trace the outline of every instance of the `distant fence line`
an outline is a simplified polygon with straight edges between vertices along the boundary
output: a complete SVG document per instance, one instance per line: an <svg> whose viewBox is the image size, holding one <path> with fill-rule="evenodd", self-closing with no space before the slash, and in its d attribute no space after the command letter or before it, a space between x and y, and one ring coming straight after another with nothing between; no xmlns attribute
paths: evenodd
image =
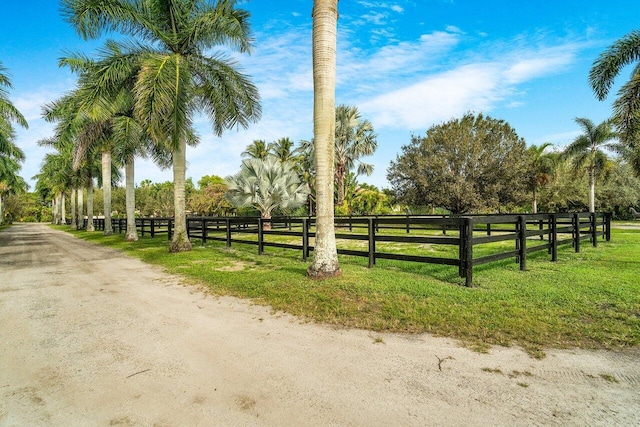
<svg viewBox="0 0 640 427"><path fill-rule="evenodd" d="M457 266L460 278L465 278L465 286L471 286L474 266L511 258L515 259L521 270L526 270L527 254L546 250L550 256L551 261L557 261L558 246L570 245L579 253L582 240L588 240L596 247L599 236L609 242L611 226L611 213L545 213L537 214L505 215L501 214L481 215L398 215L363 217L335 217L336 239L367 241L367 250L359 250L338 248L338 254L367 257L369 267L373 267L378 259L387 259ZM258 254L263 254L265 247L276 247L302 251L302 259L306 260L314 249L310 242L315 236L315 217L301 218L276 217L269 220L255 217L187 217L187 231L190 239L199 239L203 245L210 241L223 241L229 249L233 243L249 244L258 246ZM376 251L377 242L392 242L417 245L421 244L458 246L457 257L426 256ZM173 218L136 218L136 226L141 235L153 237L164 234L171 240L174 226ZM514 245L508 249L474 258L474 247L504 241L513 241ZM111 219L114 232L121 233L126 230L126 219ZM290 236L301 243L286 243L269 241L269 236ZM439 230L436 234L418 236L409 234L419 230ZM94 227L98 230L104 230L104 218L94 218ZM391 234L383 230L406 230L405 235ZM244 234L258 236L252 240L237 237ZM270 224L272 229L265 229L264 224Z"/></svg>

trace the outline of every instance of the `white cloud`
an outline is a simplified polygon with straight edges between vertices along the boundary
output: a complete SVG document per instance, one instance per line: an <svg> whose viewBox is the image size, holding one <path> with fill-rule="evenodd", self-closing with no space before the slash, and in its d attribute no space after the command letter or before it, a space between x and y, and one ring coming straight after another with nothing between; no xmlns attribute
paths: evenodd
<svg viewBox="0 0 640 427"><path fill-rule="evenodd" d="M462 114L467 111L489 111L514 94L523 95L516 90L519 85L550 74L559 72L575 61L576 45L567 45L553 48L543 48L529 51L518 49L512 52L503 52L500 56L487 61L473 61L445 71L430 73L417 80L395 80L395 87L381 94L360 99L359 104L362 111L370 115L376 126L388 126L400 129L423 129L436 122L449 119ZM512 100L507 105L511 107L522 105L522 101Z"/></svg>
<svg viewBox="0 0 640 427"><path fill-rule="evenodd" d="M370 12L368 13L361 16L361 17L365 22L370 23L376 25L380 25L384 23L384 21L383 21L386 17L386 15L378 12Z"/></svg>
<svg viewBox="0 0 640 427"><path fill-rule="evenodd" d="M347 41L340 45L338 53L338 69L337 73L338 85L348 85L354 88L350 91L357 93L359 88L368 93L371 87L375 87L379 90L386 90L386 87L396 86L408 76L434 67L438 59L453 49L460 42L460 35L454 33L442 31L435 31L431 33L421 35L418 40L398 42L386 45L372 52L351 47Z"/></svg>
<svg viewBox="0 0 640 427"><path fill-rule="evenodd" d="M503 73L509 83L514 84L522 83L531 79L552 73L556 73L576 60L573 49L564 49L544 49L540 51L530 53L531 57L526 57L517 61Z"/></svg>
<svg viewBox="0 0 640 427"><path fill-rule="evenodd" d="M505 95L499 87L499 68L494 64L474 64L428 77L417 83L372 98L359 104L361 110L371 117L372 122L378 126L402 129L420 129L425 128L427 124L447 120L468 110L482 111L489 108Z"/></svg>

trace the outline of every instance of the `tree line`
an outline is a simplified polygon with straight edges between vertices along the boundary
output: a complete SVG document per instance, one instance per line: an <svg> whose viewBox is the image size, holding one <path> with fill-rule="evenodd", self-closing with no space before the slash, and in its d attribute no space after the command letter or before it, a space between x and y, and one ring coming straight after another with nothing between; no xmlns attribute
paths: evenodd
<svg viewBox="0 0 640 427"><path fill-rule="evenodd" d="M178 2L151 0L98 2L90 0L63 0L63 15L83 39L96 38L107 32L117 32L129 38L123 41L108 40L93 58L77 52L59 60L78 76L75 89L43 107L43 117L56 125L54 135L39 143L55 150L45 157L35 190L53 204L54 220L59 222L68 203L76 227L82 217L101 209L106 219L123 210L112 203L124 168L124 213L128 219L126 240L136 240L135 214L171 212L176 219L175 232L170 248L173 252L190 249L184 218L187 211L216 214L254 208L263 216L300 209L317 216L316 252L309 275L321 277L339 274L332 223L335 214L406 212L418 209L443 209L452 213L588 209L621 208L638 203L639 150L637 142L638 69L619 92L611 119L596 125L586 118L575 119L584 132L562 151L547 144L529 147L505 121L473 113L431 127L424 137L414 135L386 172L392 188L381 191L356 179L371 172L373 167L360 159L375 152L378 140L371 123L361 117L356 107L335 104L335 56L337 0L315 0L313 6L314 138L296 145L286 137L271 143L256 141L246 149L239 173L225 178L210 176L211 181L194 186L186 177L186 146L200 142L192 124L194 113L205 113L216 135L235 126L246 127L260 118L259 94L249 77L238 71L236 62L211 51L228 49L245 55L251 51L250 15L231 0ZM25 120L8 100L9 80L0 65L0 214L7 194L26 190L17 172L24 156L14 142L13 125L28 126ZM604 99L620 69L640 56L640 34L635 31L607 49L594 64L588 77L598 99ZM135 158L149 157L161 168L173 168L173 182L134 184ZM142 208L145 198L153 201L153 208ZM107 220L104 234L113 233ZM100 201L94 199L99 187Z"/></svg>

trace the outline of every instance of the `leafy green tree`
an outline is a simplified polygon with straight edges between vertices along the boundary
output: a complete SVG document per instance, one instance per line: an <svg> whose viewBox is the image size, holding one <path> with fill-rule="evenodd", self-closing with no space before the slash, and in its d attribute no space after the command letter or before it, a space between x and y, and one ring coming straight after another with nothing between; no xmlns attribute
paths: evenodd
<svg viewBox="0 0 640 427"><path fill-rule="evenodd" d="M576 138L565 150L565 155L573 160L574 173L580 173L586 171L588 177L589 193L589 212L595 212L595 187L596 179L600 173L604 170L607 158L602 149L619 153L624 151L622 145L616 141L617 135L613 130L610 121L604 121L596 126L591 120L584 118L576 118L575 120L580 126L584 133Z"/></svg>
<svg viewBox="0 0 640 427"><path fill-rule="evenodd" d="M583 211L587 208L588 188L586 176L576 176L572 162L567 159L564 155L560 154L554 153L555 161L555 167L549 183L540 189L538 197L540 206L547 212Z"/></svg>
<svg viewBox="0 0 640 427"><path fill-rule="evenodd" d="M222 177L215 175L204 175L198 182L198 189L192 191L188 202L188 206L190 210L198 215L211 216L221 216L226 215L233 209L226 198L226 193L228 189L226 182Z"/></svg>
<svg viewBox="0 0 640 427"><path fill-rule="evenodd" d="M445 208L456 214L485 211L500 211L504 206L522 203L525 199L528 186L527 177L529 164L524 140L506 122L482 115L467 113L460 119L454 119L442 124L433 126L428 130L425 137L412 136L411 144L402 147L402 153L389 167L387 177L400 201L412 205L432 205Z"/></svg>
<svg viewBox="0 0 640 427"><path fill-rule="evenodd" d="M273 156L269 156L265 160L255 159L247 159L242 162L241 170L235 175L226 178L228 187L227 198L234 207L245 207L252 206L259 210L263 219L271 219L272 212L277 208L284 209L292 209L304 204L308 193L306 185L301 183L291 163L280 163L278 159ZM264 229L270 229L270 223L264 223Z"/></svg>
<svg viewBox="0 0 640 427"><path fill-rule="evenodd" d="M380 215L389 214L391 211L390 201L388 196L383 192L379 191L378 188L372 185L360 184L355 191L352 200L350 201L352 214L361 215Z"/></svg>
<svg viewBox="0 0 640 427"><path fill-rule="evenodd" d="M6 199L6 207L5 212L6 218L11 221L30 222L50 221L50 217L42 203L39 194L36 192L17 192L8 195Z"/></svg>
<svg viewBox="0 0 640 427"><path fill-rule="evenodd" d="M236 63L222 54L210 55L211 50L220 46L243 53L249 52L251 37L247 11L236 8L235 1L220 0L214 3L203 0L184 0L168 2L164 0L111 0L105 3L93 0L63 0L64 14L84 38L97 38L104 30L115 30L137 38L136 42L120 44L123 57L102 72L105 85L121 85L128 79L134 79L135 104L134 113L156 144L166 146L172 153L174 181L174 205L175 231L169 250L176 252L192 248L186 232L185 191L186 147L192 128L193 115L198 111L204 112L213 124L214 132L219 135L225 130L239 125L245 127L260 117L259 97L256 87L236 69Z"/></svg>
<svg viewBox="0 0 640 427"><path fill-rule="evenodd" d="M343 203L345 196L344 184L347 173L355 168L356 162L358 163L357 174L370 176L373 171L373 165L359 161L361 157L373 154L377 147L377 137L370 122L362 119L357 107L344 105L339 105L336 109L335 166L335 178L337 190L337 204L340 205Z"/></svg>
<svg viewBox="0 0 640 427"><path fill-rule="evenodd" d="M630 150L625 154L630 158L636 174L640 174L640 122L640 62L640 31L635 30L618 40L604 51L593 64L589 74L589 82L597 98L601 101L607 97L615 79L623 68L629 64L636 63L632 70L630 78L619 90L613 105L613 114L612 121L615 125L620 139Z"/></svg>
<svg viewBox="0 0 640 427"><path fill-rule="evenodd" d="M538 213L538 190L548 184L551 180L554 167L554 159L555 157L545 152L547 148L553 145L550 143L545 143L538 146L534 145L530 146L527 150L531 160L531 187L533 194L533 213Z"/></svg>
<svg viewBox="0 0 640 427"><path fill-rule="evenodd" d="M192 193L189 199L189 206L191 210L199 215L208 216L223 216L228 215L232 208L226 197L228 189L226 182L221 183L211 183L204 188Z"/></svg>
<svg viewBox="0 0 640 427"><path fill-rule="evenodd" d="M215 175L205 175L201 177L201 178L198 182L198 186L201 190L204 189L209 186L217 184L225 184L226 181L222 177Z"/></svg>
<svg viewBox="0 0 640 427"><path fill-rule="evenodd" d="M629 207L633 206L637 206L640 201L640 178L634 174L632 166L627 162L620 159L616 159L608 162L608 170L605 178L596 190L596 198L597 202L596 207L597 211L613 212L616 218L625 219L629 218Z"/></svg>
<svg viewBox="0 0 640 427"><path fill-rule="evenodd" d="M136 189L136 199L138 202L138 209L142 217L170 217L174 209L174 190L173 183L169 181L158 183L154 183L149 180L143 180Z"/></svg>

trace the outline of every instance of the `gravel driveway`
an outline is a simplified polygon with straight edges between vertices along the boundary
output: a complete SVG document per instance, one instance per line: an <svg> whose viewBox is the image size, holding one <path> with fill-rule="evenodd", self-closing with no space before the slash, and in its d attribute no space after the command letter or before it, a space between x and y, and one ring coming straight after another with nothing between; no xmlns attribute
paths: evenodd
<svg viewBox="0 0 640 427"><path fill-rule="evenodd" d="M545 360L534 360L517 348L496 347L486 354L471 352L452 340L424 335L408 336L339 329L306 322L239 299L214 297L163 272L113 250L100 247L39 224L16 225L0 233L0 426L105 426L109 425L158 426L282 426L503 425L640 425L640 350L621 353L576 350L548 351Z"/></svg>

